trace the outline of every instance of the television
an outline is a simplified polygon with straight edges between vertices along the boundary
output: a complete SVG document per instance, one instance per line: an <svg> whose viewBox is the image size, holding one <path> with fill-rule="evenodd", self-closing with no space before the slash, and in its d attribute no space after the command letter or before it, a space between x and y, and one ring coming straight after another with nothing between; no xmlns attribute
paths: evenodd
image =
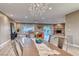
<svg viewBox="0 0 79 59"><path fill-rule="evenodd" d="M56 33L62 33L62 31L60 30L56 30Z"/></svg>

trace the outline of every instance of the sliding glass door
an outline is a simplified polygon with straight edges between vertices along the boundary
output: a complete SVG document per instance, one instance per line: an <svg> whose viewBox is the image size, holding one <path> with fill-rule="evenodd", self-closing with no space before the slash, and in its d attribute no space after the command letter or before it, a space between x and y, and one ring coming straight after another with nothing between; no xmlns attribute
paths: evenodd
<svg viewBox="0 0 79 59"><path fill-rule="evenodd" d="M33 32L34 30L34 25L32 24L21 24L21 32L25 33L28 32Z"/></svg>
<svg viewBox="0 0 79 59"><path fill-rule="evenodd" d="M50 38L51 33L52 31L51 30L51 26L49 25L44 25L43 29L44 35L44 40L48 41Z"/></svg>

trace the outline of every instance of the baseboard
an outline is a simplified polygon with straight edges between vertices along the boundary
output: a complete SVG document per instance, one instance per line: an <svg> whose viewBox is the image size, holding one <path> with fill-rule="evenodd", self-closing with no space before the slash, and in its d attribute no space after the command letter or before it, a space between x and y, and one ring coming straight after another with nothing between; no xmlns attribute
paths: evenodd
<svg viewBox="0 0 79 59"><path fill-rule="evenodd" d="M78 47L79 49L79 45L73 44L74 47Z"/></svg>
<svg viewBox="0 0 79 59"><path fill-rule="evenodd" d="M0 49L2 49L5 45L11 41L12 40L9 40L1 44L0 45Z"/></svg>
<svg viewBox="0 0 79 59"><path fill-rule="evenodd" d="M79 48L79 45L75 44L68 43L68 45ZM66 42L65 44L67 44Z"/></svg>

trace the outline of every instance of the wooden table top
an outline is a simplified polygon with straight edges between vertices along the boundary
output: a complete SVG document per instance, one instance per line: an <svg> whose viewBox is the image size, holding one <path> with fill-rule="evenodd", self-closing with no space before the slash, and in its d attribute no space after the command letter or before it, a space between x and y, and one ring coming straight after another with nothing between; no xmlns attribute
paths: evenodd
<svg viewBox="0 0 79 59"><path fill-rule="evenodd" d="M39 56L39 53L34 43L31 39L27 39L29 40L26 40L24 45L23 52L23 56ZM52 44L48 42L44 41L44 45L45 44L50 48L53 50L56 50L61 53L60 54L59 56L72 56L72 55L61 49L60 49Z"/></svg>

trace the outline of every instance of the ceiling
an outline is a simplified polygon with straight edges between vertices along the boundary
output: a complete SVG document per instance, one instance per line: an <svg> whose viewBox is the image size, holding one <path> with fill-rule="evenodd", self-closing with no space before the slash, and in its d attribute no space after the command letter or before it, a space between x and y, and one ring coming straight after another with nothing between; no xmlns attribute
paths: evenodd
<svg viewBox="0 0 79 59"><path fill-rule="evenodd" d="M4 12L4 13L10 17L17 22L30 23L60 23L65 22L65 15L75 11L78 10L79 10L79 4L77 3L48 3L47 5L47 2L45 8L46 8L44 13L42 13L43 10L38 10L41 11L41 14L43 15L39 16L39 14L34 17L32 14L32 13L36 12L36 10L32 11L31 11L28 9L32 7L33 6L29 3L0 3L0 11ZM41 6L42 9L44 6Z"/></svg>

